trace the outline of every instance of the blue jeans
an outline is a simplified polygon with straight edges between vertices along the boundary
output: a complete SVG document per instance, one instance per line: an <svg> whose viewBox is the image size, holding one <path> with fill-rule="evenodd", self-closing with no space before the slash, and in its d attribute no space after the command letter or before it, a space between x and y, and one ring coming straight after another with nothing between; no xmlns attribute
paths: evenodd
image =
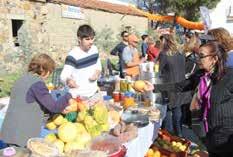
<svg viewBox="0 0 233 157"><path fill-rule="evenodd" d="M175 135L183 137L182 136L181 119L182 115L181 108L180 106L178 107L176 107L171 109L167 108L167 113L162 125L162 127L171 133L174 133Z"/></svg>

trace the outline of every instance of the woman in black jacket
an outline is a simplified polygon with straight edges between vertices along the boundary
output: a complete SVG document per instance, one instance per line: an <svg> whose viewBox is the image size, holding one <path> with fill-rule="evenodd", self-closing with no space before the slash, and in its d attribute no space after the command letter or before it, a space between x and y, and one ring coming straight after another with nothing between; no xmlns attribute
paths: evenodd
<svg viewBox="0 0 233 157"><path fill-rule="evenodd" d="M233 68L226 68L225 64L227 57L227 53L222 46L217 42L210 42L200 47L199 55L201 65L205 71L205 73L200 79L197 96L198 106L203 110L203 119L205 130L207 134L206 139L207 148L209 153L209 157L233 157ZM195 103L191 107L191 108L195 107Z"/></svg>
<svg viewBox="0 0 233 157"><path fill-rule="evenodd" d="M188 79L182 82L174 84L154 85L155 91L156 92L166 91L170 90L175 91L184 91L189 90L197 86L197 92L194 103L193 102L190 109L195 109L199 108L202 109L203 113L202 117L205 128L206 133L206 145L209 153L209 157L233 157L233 69L225 66L227 54L223 47L217 42L213 42L213 41L201 46L199 52L199 57L198 57L200 66L204 69L204 73L197 73ZM151 89L151 84L147 83L147 89L144 89L147 91Z"/></svg>
<svg viewBox="0 0 233 157"><path fill-rule="evenodd" d="M160 76L164 83L174 83L179 82L183 80L185 80L185 56L182 54L180 52L173 36L169 34L165 34L160 37L160 39L162 44L161 49L161 51L159 57L159 69L161 76ZM163 127L169 131L169 132L173 132L178 136L182 136L181 123L182 112L181 111L181 105L184 104L183 100L183 93L179 92L165 91L167 92L162 92L163 102L168 105L167 113L165 118L163 122Z"/></svg>

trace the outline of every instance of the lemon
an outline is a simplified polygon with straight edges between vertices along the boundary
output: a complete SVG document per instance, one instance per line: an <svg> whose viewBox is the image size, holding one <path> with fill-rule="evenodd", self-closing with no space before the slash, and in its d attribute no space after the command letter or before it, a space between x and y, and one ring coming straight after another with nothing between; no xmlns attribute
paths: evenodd
<svg viewBox="0 0 233 157"><path fill-rule="evenodd" d="M58 114L53 117L53 121L57 126L61 126L59 125L63 124L63 119L64 119L62 115Z"/></svg>
<svg viewBox="0 0 233 157"><path fill-rule="evenodd" d="M69 122L62 124L58 129L58 137L64 142L69 142L73 141L76 137L78 133L78 130L76 125L70 122Z"/></svg>
<svg viewBox="0 0 233 157"><path fill-rule="evenodd" d="M57 139L55 134L51 133L51 134L46 135L44 139L45 139L45 141L52 143Z"/></svg>
<svg viewBox="0 0 233 157"><path fill-rule="evenodd" d="M46 128L50 130L52 130L56 129L56 124L53 122L49 122L46 124Z"/></svg>
<svg viewBox="0 0 233 157"><path fill-rule="evenodd" d="M153 157L154 153L155 152L151 149L149 149L146 154L146 157Z"/></svg>

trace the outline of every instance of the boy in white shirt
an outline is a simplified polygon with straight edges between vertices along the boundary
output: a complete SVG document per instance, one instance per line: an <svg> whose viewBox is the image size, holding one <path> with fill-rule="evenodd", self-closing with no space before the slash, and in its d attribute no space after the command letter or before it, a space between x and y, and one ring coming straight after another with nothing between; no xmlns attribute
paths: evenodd
<svg viewBox="0 0 233 157"><path fill-rule="evenodd" d="M75 47L69 52L67 58L66 56L65 64L60 77L62 82L68 86L69 87L69 91L72 95L73 99L79 96L84 97L90 97L94 95L97 91L98 89L97 83L97 79L99 78L101 71L101 64L97 47L93 45L95 33L93 29L93 28L88 25L84 24L86 25L81 25L78 29L77 34L79 45Z"/></svg>

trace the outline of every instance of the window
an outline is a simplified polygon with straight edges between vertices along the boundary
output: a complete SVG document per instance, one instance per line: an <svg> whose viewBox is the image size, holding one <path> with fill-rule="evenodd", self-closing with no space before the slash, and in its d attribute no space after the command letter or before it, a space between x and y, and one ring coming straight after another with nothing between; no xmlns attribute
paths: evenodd
<svg viewBox="0 0 233 157"><path fill-rule="evenodd" d="M24 21L22 20L14 20L13 18L12 23L12 31L13 39L15 46L19 46L18 37L18 32L21 27L22 26Z"/></svg>

